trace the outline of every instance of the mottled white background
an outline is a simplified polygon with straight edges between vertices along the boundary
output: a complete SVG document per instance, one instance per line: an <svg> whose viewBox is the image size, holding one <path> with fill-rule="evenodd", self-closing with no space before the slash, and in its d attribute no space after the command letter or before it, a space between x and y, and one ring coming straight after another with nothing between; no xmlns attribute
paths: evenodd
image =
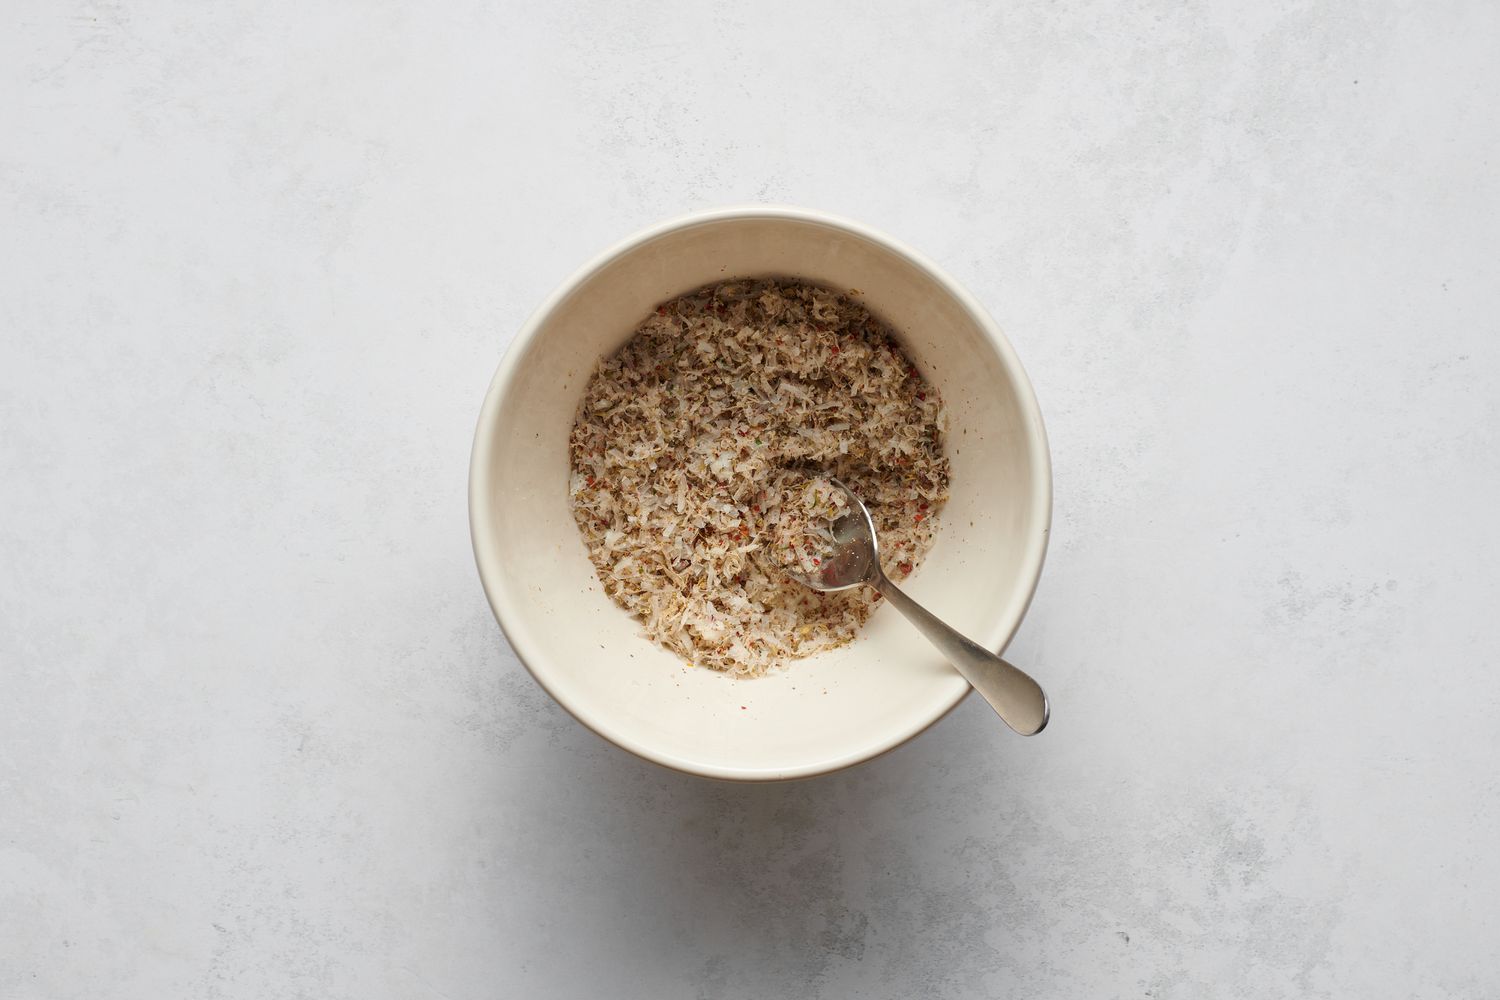
<svg viewBox="0 0 1500 1000"><path fill-rule="evenodd" d="M485 4L10 0L0 32L0 998L235 998L1494 997L1500 989L1500 101L1500 7L1491 0L1192 2ZM499 354L526 315L578 263L634 229L689 209L746 201L801 203L867 221L933 255L989 305L1027 363L1050 426L1057 475L1055 540L1034 609L1011 649L1052 691L1055 722L1034 742L1009 737L976 699L900 752L846 774L777 788L721 786L655 769L603 744L543 697L504 645L480 591L468 549L464 487L472 421Z"/></svg>

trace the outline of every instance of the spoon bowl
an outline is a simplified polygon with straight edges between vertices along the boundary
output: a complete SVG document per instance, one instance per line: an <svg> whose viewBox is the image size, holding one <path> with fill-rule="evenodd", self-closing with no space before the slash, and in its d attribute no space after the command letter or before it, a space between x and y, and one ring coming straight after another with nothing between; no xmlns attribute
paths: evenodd
<svg viewBox="0 0 1500 1000"><path fill-rule="evenodd" d="M865 506L844 483L836 479L830 481L850 499L850 509L832 525L833 548L823 560L815 577L790 573L799 582L819 592L834 592L852 589L869 583L873 576L880 572L878 539L871 515Z"/></svg>

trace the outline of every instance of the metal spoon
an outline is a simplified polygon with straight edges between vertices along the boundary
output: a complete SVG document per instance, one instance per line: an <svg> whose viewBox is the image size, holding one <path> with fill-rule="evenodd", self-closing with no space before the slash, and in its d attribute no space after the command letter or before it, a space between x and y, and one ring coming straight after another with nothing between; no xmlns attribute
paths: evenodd
<svg viewBox="0 0 1500 1000"><path fill-rule="evenodd" d="M817 591L829 592L845 590L864 585L870 585L906 616L948 659L1012 730L1026 737L1041 732L1049 720L1049 706L1044 691L1029 675L955 631L899 589L881 570L875 529L867 507L846 485L837 480L831 480L848 498L851 509L833 525L834 552L822 561L816 578L793 574L793 578Z"/></svg>

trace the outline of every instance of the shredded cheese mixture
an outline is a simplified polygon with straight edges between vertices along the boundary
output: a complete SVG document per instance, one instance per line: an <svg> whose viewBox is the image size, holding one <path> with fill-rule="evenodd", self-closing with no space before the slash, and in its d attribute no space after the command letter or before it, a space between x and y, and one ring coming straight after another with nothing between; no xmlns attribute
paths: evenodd
<svg viewBox="0 0 1500 1000"><path fill-rule="evenodd" d="M788 578L787 569L802 572L817 555L814 533L840 510L822 477L837 477L867 504L880 535L883 568L896 580L909 575L931 546L936 515L948 497L949 467L943 453L944 414L938 394L900 350L890 330L853 299L823 288L780 280L737 280L714 285L658 306L617 354L602 362L591 379L570 437L572 510L607 594L641 621L646 635L692 664L744 676L850 641L880 598L867 588L822 595Z"/></svg>

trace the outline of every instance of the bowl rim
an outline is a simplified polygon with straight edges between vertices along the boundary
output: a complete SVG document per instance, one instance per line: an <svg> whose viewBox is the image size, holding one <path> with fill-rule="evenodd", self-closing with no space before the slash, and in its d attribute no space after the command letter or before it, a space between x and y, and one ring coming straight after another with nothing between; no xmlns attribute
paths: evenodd
<svg viewBox="0 0 1500 1000"><path fill-rule="evenodd" d="M1047 435L1031 381L1009 341L979 301L928 257L886 234L849 219L821 211L788 205L744 204L690 212L639 230L588 260L564 280L529 316L505 351L490 382L479 413L471 453L468 486L468 508L471 543L480 580L494 616L516 656L538 684L575 719L607 741L643 759L676 771L722 780L758 782L803 779L832 773L877 758L912 740L950 713L973 690L966 686L930 718L838 756L789 768L722 766L665 753L636 740L581 705L571 704L548 683L545 655L535 646L520 610L510 605L498 583L505 570L496 552L490 491L486 487L495 462L495 419L502 401L519 374L520 362L554 310L606 266L642 246L672 232L723 222L754 220L792 221L840 230L884 248L916 267L957 301L970 314L1005 367L1013 373L1030 453L1034 506L1040 513L1037 530L1027 539L1022 557L1023 589L997 617L987 634L973 636L982 645L1002 652L1016 633L1035 595L1047 549L1052 517L1052 471Z"/></svg>

